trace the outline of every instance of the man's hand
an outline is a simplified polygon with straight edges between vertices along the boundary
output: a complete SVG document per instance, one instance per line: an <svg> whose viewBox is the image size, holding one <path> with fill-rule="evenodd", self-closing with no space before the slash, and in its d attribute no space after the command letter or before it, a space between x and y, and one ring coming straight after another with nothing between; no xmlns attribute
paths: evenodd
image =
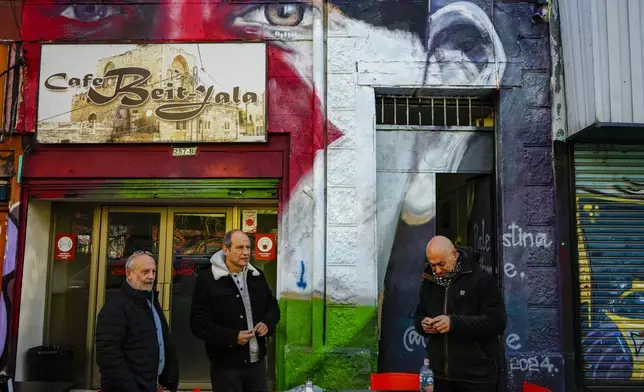
<svg viewBox="0 0 644 392"><path fill-rule="evenodd" d="M268 332L268 328L263 322L259 322L255 327L253 330L253 331L261 337L265 336Z"/></svg>
<svg viewBox="0 0 644 392"><path fill-rule="evenodd" d="M430 334L435 334L439 332L433 327L433 319L429 318L430 317L425 317L421 322L422 327L424 332Z"/></svg>
<svg viewBox="0 0 644 392"><path fill-rule="evenodd" d="M243 346L243 345L247 344L250 339L254 336L254 334L253 330L243 330L245 331L240 331L238 335L237 342L238 344Z"/></svg>
<svg viewBox="0 0 644 392"><path fill-rule="evenodd" d="M443 334L448 332L450 331L451 323L449 316L443 315L437 317L432 319L432 323L433 328L437 330L438 332Z"/></svg>

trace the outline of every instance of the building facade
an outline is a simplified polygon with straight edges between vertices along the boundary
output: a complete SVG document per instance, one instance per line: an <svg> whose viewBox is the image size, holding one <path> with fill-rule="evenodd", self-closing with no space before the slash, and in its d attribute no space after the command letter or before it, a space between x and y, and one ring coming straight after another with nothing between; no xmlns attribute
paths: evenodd
<svg viewBox="0 0 644 392"><path fill-rule="evenodd" d="M147 249L157 256L163 305L179 350L183 388L208 387L208 365L200 344L186 326L194 274L208 268L208 257L221 246L221 235L230 228L242 228L255 241L274 242L277 252L253 250L253 262L263 268L280 303L283 317L270 351L271 379L276 390L285 390L310 379L322 387L340 389L367 388L371 372L416 372L424 357L424 341L411 329L427 242L433 234L444 234L468 250L472 260L496 276L506 301L508 317L499 390L520 391L524 380L562 392L575 359L567 360L564 341L561 248L557 239L552 139L550 29L541 2L492 1L372 2L367 1L227 3L204 0L119 5L26 3L18 8L19 37L9 61L15 81L4 129L17 140L13 218L7 220L1 323L4 365L17 382L29 379L27 351L44 343L74 346L73 377L80 389L97 387L97 371L93 359L93 323L107 291L123 282L123 261L132 250Z"/></svg>

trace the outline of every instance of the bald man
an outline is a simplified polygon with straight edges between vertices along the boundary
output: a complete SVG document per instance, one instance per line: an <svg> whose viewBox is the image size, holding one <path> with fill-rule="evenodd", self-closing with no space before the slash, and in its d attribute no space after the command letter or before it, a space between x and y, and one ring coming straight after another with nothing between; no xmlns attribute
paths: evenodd
<svg viewBox="0 0 644 392"><path fill-rule="evenodd" d="M427 352L431 367L435 375L435 392L495 392L498 378L498 360L501 354L499 340L506 327L506 314L503 300L495 278L468 261L464 252L457 250L448 237L436 236L427 244L426 253L428 263L423 274L423 279L420 291L420 300L415 312L415 327L418 333L428 338Z"/></svg>
<svg viewBox="0 0 644 392"><path fill-rule="evenodd" d="M144 251L135 251L125 263L126 280L120 288L110 291L97 319L96 336L96 359L101 376L101 392L156 392L165 389L172 391L177 390L179 377L175 350L171 344L168 325L158 300L158 295L154 290L157 267L151 253Z"/></svg>

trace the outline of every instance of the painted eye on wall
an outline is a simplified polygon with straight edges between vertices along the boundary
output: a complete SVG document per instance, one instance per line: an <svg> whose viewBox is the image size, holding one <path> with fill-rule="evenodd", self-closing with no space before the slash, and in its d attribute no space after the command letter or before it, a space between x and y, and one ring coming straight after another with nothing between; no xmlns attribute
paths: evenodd
<svg viewBox="0 0 644 392"><path fill-rule="evenodd" d="M278 26L296 26L301 23L306 11L304 6L300 4L272 4L263 6L266 19L271 25Z"/></svg>
<svg viewBox="0 0 644 392"><path fill-rule="evenodd" d="M241 25L254 25L269 26L275 28L293 27L306 28L312 26L313 16L313 11L310 5L294 3L288 4L263 4L253 8L238 17L236 24Z"/></svg>
<svg viewBox="0 0 644 392"><path fill-rule="evenodd" d="M69 19L77 20L83 22L93 22L105 19L121 13L120 9L112 5L94 4L78 4L76 5L70 5L63 10L60 15Z"/></svg>

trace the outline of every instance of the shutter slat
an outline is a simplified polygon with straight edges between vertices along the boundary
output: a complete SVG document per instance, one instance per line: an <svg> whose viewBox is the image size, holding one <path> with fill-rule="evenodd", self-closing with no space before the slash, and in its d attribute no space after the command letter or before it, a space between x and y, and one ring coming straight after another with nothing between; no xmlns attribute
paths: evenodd
<svg viewBox="0 0 644 392"><path fill-rule="evenodd" d="M577 145L574 153L577 230L580 306L580 332L585 381L587 385L631 382L639 386L644 380L644 338L639 337L639 332L644 330L644 146Z"/></svg>

